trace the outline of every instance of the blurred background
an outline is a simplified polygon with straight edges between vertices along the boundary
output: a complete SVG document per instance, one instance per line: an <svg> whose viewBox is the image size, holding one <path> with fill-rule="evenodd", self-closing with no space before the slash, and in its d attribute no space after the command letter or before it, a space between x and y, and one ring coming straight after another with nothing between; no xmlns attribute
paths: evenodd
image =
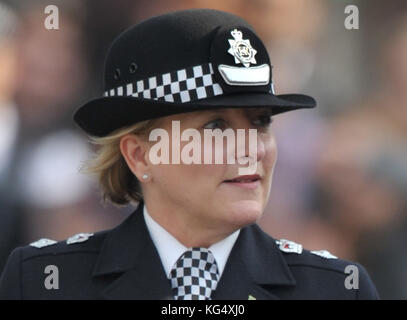
<svg viewBox="0 0 407 320"><path fill-rule="evenodd" d="M77 173L81 165L90 155L91 149L85 136L72 122L72 113L85 101L101 96L103 63L107 49L114 37L129 26L153 15L186 8L214 8L238 14L250 22L268 47L273 66L273 81L277 93L308 93L318 100L318 109L298 111L275 116L273 123L279 150L270 199L260 225L275 238L286 238L303 244L305 248L315 250L326 249L338 257L358 261L366 267L376 285L381 297L385 299L407 299L407 139L407 2L403 0L356 0L350 1L320 0L171 0L115 0L51 1L59 10L59 30L47 30L44 26L46 1L10 1L0 1L0 273L12 249L43 237L60 240L80 232L92 232L114 227L133 211L132 207L118 208L102 204L94 178ZM359 30L347 30L344 26L345 8L350 3L359 8Z"/></svg>

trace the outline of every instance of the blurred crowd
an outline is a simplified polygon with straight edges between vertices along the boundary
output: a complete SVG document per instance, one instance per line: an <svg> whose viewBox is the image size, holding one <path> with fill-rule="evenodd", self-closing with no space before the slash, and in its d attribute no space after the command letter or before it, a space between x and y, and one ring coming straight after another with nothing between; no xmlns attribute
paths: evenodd
<svg viewBox="0 0 407 320"><path fill-rule="evenodd" d="M304 248L316 250L326 249L338 257L358 261L366 267L377 287L381 297L387 299L407 299L407 254L404 249L407 238L407 1L357 0L360 18L359 30L346 30L344 8L353 1L315 0L173 0L109 0L53 1L59 10L59 30L47 30L44 26L46 1L24 0L4 1L0 2L0 273L12 249L40 238L63 239L80 232L92 232L114 227L134 209L129 207L118 208L102 204L94 178L77 172L93 150L85 136L73 123L72 114L83 102L101 95L103 64L106 51L114 37L129 26L156 14L187 8L212 8L232 12L243 17L252 24L268 47L273 67L273 81L277 94L299 92L313 95L318 103L317 109L300 111L274 116L273 125L279 152L269 202L260 225L275 238L286 238L303 244Z"/></svg>

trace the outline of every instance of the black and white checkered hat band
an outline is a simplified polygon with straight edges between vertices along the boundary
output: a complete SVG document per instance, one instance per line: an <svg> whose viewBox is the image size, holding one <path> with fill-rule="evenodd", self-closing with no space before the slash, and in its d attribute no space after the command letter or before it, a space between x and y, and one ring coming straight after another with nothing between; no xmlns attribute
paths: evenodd
<svg viewBox="0 0 407 320"><path fill-rule="evenodd" d="M213 76L213 69L211 63L204 64L186 68L141 80L136 81L120 87L106 91L104 96L108 97L119 96L132 96L146 99L161 100L168 102L173 102L184 103L196 100L208 98L223 94L220 84L215 82Z"/></svg>

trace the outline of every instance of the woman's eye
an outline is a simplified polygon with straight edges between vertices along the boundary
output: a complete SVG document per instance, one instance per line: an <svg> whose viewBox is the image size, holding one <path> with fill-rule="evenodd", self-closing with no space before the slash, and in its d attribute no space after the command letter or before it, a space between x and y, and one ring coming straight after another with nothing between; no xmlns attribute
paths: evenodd
<svg viewBox="0 0 407 320"><path fill-rule="evenodd" d="M211 121L204 125L204 129L215 129L217 128L222 129L226 127L226 123L225 120L221 119L217 119L212 121Z"/></svg>
<svg viewBox="0 0 407 320"><path fill-rule="evenodd" d="M256 126L262 127L266 127L270 125L272 122L272 116L268 114L259 116L254 120L253 119L253 124Z"/></svg>

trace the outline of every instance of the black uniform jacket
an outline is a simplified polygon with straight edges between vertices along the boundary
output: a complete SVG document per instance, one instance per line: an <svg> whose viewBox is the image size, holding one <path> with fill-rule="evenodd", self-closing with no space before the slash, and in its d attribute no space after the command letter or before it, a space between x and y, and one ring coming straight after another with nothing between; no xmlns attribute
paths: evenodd
<svg viewBox="0 0 407 320"><path fill-rule="evenodd" d="M41 248L29 246L17 248L11 254L0 280L0 299L173 299L169 281L166 276L159 256L151 239L142 214L143 203L140 203L136 211L120 225L111 230L96 233L86 241L78 243L68 244L64 241ZM251 225L242 229L230 255L216 290L212 295L212 299L262 299L378 299L376 290L365 269L356 263L337 259L327 259L303 250L302 254L282 252L274 239L265 233L256 225ZM350 274L344 273L347 265L355 265L358 269L358 289L346 289L345 280ZM58 275L58 289L47 289L45 283L51 272L45 270L48 265L57 266L58 274L53 271L52 276Z"/></svg>

